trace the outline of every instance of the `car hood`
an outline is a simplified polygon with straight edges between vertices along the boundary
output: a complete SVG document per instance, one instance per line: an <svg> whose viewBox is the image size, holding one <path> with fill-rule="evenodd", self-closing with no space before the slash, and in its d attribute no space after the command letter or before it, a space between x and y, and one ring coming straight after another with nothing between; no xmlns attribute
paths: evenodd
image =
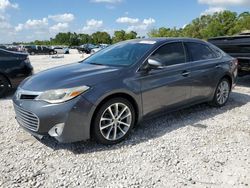
<svg viewBox="0 0 250 188"><path fill-rule="evenodd" d="M41 72L31 77L23 82L20 86L21 89L32 91L44 91L54 89L58 89L76 87L86 85L91 87L101 82L104 82L116 78L119 74L121 68L99 65L94 65L83 63L75 63L70 65L62 66L58 67Z"/></svg>

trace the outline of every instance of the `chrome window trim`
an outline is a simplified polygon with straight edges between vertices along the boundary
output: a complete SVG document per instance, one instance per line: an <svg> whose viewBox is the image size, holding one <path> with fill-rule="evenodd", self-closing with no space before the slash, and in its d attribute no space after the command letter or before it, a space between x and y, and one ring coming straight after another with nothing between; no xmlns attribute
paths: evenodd
<svg viewBox="0 0 250 188"><path fill-rule="evenodd" d="M181 42L183 46L185 55L186 61L185 63L176 64L174 65L164 66L164 70L166 68L178 66L178 65L183 64L202 62L204 62L210 60L217 60L221 59L223 55L220 52L220 56L216 58L207 59L195 61L187 61L187 56L188 52L187 51L187 46L186 48L185 43L187 43L190 41L185 41L179 40L181 41L176 41L166 42L161 45L158 47L147 56L139 67L136 71L136 73L141 71L140 70L144 65L145 63L152 54L160 48L163 47L163 46L168 44ZM199 44L206 45L210 48L209 49L213 51L208 44L204 44L199 42L192 41L189 43L194 43Z"/></svg>

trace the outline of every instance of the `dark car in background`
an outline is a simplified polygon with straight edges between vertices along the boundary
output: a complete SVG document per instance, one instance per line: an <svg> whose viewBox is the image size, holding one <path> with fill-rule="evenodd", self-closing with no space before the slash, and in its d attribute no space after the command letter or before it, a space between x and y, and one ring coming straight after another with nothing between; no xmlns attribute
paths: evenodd
<svg viewBox="0 0 250 188"><path fill-rule="evenodd" d="M4 49L9 51L20 52L20 50L19 46L12 46L14 45L11 46L7 45L9 46L1 45L0 44L0 49Z"/></svg>
<svg viewBox="0 0 250 188"><path fill-rule="evenodd" d="M82 45L78 47L78 51L79 53L83 53L90 54L93 48L94 49L98 47L99 46L92 44L86 44Z"/></svg>
<svg viewBox="0 0 250 188"><path fill-rule="evenodd" d="M29 76L32 75L33 69L33 68L28 57L28 54L23 53L13 52L2 49L0 49L0 97L4 96L9 89L12 88L17 88L21 81L22 81Z"/></svg>
<svg viewBox="0 0 250 188"><path fill-rule="evenodd" d="M56 54L56 51L55 50L45 46L40 46L33 45L29 46L24 46L25 51L31 55L42 54L47 54L51 55Z"/></svg>
<svg viewBox="0 0 250 188"><path fill-rule="evenodd" d="M208 41L221 49L233 57L237 58L239 63L239 76L249 75L250 73L250 33L245 33L238 35L234 36L218 37L209 39Z"/></svg>
<svg viewBox="0 0 250 188"><path fill-rule="evenodd" d="M49 135L61 142L73 142L93 138L98 142L104 144L114 144L120 142L128 136L131 130L144 117L160 111L173 111L196 104L206 102L218 107L225 105L228 100L231 90L235 84L237 73L237 60L211 44L197 39L173 38L158 38L156 39L130 40L110 46L100 51L81 62L56 68L41 72L22 82L13 98L17 121L25 130L38 137Z"/></svg>

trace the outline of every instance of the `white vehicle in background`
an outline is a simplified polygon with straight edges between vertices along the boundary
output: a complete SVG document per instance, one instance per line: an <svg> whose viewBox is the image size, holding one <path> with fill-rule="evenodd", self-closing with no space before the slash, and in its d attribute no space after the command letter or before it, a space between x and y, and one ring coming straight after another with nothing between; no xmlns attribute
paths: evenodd
<svg viewBox="0 0 250 188"><path fill-rule="evenodd" d="M108 44L100 44L97 48L93 48L91 51L91 54L93 54L109 46Z"/></svg>
<svg viewBox="0 0 250 188"><path fill-rule="evenodd" d="M65 47L53 47L53 48L57 53L58 54L69 54L69 48Z"/></svg>

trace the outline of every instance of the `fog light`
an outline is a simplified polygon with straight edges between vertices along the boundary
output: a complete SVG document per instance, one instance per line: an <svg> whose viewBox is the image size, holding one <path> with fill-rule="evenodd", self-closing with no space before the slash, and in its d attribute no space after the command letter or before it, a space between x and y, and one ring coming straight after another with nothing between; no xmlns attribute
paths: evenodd
<svg viewBox="0 0 250 188"><path fill-rule="evenodd" d="M61 124L58 124L51 128L48 133L50 136L55 137L60 136L62 134L64 127L64 123L59 123Z"/></svg>

